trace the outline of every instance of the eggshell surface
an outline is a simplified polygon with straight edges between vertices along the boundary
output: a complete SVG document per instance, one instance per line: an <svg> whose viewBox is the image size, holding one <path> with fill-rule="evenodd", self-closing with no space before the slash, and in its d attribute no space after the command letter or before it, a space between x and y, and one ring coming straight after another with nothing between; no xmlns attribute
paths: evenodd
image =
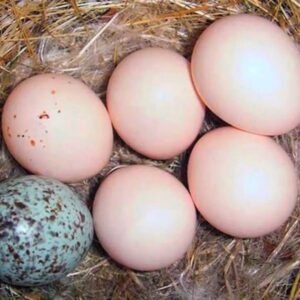
<svg viewBox="0 0 300 300"><path fill-rule="evenodd" d="M212 111L226 122L238 128L254 133L265 135L278 135L289 131L300 123L300 53L292 39L277 25L264 18L257 16L242 14L222 18L211 25L200 35L193 52L191 64L193 80L201 98Z"/></svg>
<svg viewBox="0 0 300 300"><path fill-rule="evenodd" d="M150 158L159 159L166 159L174 157L188 148L199 132L204 116L204 108L194 88L191 78L189 62L179 54L171 50L159 48L145 48L131 54L121 61L114 71L109 81L107 93L107 106L114 127L122 139L135 150Z"/></svg>
<svg viewBox="0 0 300 300"><path fill-rule="evenodd" d="M112 126L107 111L97 95L82 82L66 75L50 74L41 74L30 78L20 83L9 96L4 106L2 121L2 129L4 138L10 152L21 165L32 173L52 177L67 182L76 182L93 176L101 170L108 161L112 151L113 137Z"/></svg>
<svg viewBox="0 0 300 300"><path fill-rule="evenodd" d="M258 237L269 233L280 227L290 216L296 204L297 194L297 175L292 162L284 150L269 137L256 135L229 127L224 127L212 131L204 135L196 144L191 154L188 164L188 185L193 199L202 216L212 225L221 231L236 237Z"/></svg>
<svg viewBox="0 0 300 300"><path fill-rule="evenodd" d="M10 179L0 183L0 280L12 285L29 286L41 285L60 279L74 269L87 252L92 241L93 235L93 224L91 214L85 205L71 189L56 180L35 176L25 176L20 178Z"/></svg>
<svg viewBox="0 0 300 300"><path fill-rule="evenodd" d="M191 198L185 187L174 177L166 172L154 167L138 165L118 169L106 178L97 192L93 208L93 213L95 230L99 240L103 247L113 259L121 264L133 269L147 271L159 269L168 266L184 256L194 237L196 224L196 212Z"/></svg>

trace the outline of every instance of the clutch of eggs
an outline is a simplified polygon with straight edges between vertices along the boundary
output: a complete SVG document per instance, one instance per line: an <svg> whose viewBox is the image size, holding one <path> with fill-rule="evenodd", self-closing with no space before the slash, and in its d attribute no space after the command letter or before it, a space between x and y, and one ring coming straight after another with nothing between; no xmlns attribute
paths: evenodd
<svg viewBox="0 0 300 300"><path fill-rule="evenodd" d="M300 118L300 64L299 53L293 43L277 26L262 18L248 15L239 15L224 18L210 25L199 38L193 52L191 66L185 58L173 51L159 48L146 48L132 53L117 66L109 81L107 93L108 112L94 92L81 82L67 75L49 74L38 75L25 80L12 91L4 106L2 118L3 136L9 150L17 161L32 173L48 176L66 182L76 182L93 176L101 170L108 161L112 151L113 135L111 122L122 139L137 152L154 159L169 159L183 152L192 144L199 132L204 118L205 108L200 99L218 116L233 126L216 129L203 136L194 146L188 164L188 184L191 195L175 177L155 167L137 165L118 169L108 176L99 187L93 206L94 227L99 240L109 255L119 263L133 269L146 271L155 270L168 266L184 255L195 236L196 220L195 205L206 220L222 232L239 237L257 237L275 230L285 222L295 207L297 192L297 177L293 164L285 152L271 138L255 134L271 135L284 133L298 125ZM0 239L3 246L0 250L0 279L8 283L19 285L37 285L57 280L74 268L87 251L92 239L93 230L89 211L73 192L56 180L35 176L27 176L0 183Z"/></svg>
<svg viewBox="0 0 300 300"><path fill-rule="evenodd" d="M76 182L96 175L105 165L108 161L112 151L113 135L110 119L104 105L94 92L83 83L67 75L51 74L41 74L30 78L23 81L12 91L4 105L2 119L2 129L4 139L10 152L21 165L32 173L55 178L65 182Z"/></svg>
<svg viewBox="0 0 300 300"><path fill-rule="evenodd" d="M0 184L0 280L13 285L28 286L43 285L60 279L75 268L88 251L93 239L93 223L91 215L87 207L69 187L53 179L36 176L26 176L7 180Z"/></svg>

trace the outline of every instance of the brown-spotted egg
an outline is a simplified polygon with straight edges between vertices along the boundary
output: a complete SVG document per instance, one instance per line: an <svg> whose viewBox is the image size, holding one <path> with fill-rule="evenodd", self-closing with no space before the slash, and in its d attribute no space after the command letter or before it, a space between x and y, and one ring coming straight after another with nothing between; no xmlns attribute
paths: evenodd
<svg viewBox="0 0 300 300"><path fill-rule="evenodd" d="M2 121L2 131L4 140L11 154L22 166L33 174L51 177L64 182L77 182L94 176L106 165L112 152L113 134L111 122L105 107L97 95L89 87L79 80L63 74L39 74L25 80L15 87L7 99L3 108Z"/></svg>

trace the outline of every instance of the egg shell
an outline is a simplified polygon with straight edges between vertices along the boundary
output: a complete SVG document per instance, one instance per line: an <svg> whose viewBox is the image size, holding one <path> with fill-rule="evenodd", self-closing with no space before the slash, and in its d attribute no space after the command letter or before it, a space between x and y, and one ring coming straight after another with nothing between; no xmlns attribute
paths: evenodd
<svg viewBox="0 0 300 300"><path fill-rule="evenodd" d="M107 92L107 106L114 127L122 139L136 151L148 157L156 159L169 159L181 153L188 148L196 137L202 124L205 112L204 106L201 102L194 88L191 78L189 62L181 55L171 50L159 48L145 48L131 54L121 61L114 71L109 81Z"/></svg>
<svg viewBox="0 0 300 300"><path fill-rule="evenodd" d="M5 181L0 184L0 280L9 284L24 286L32 286L46 284L60 279L75 268L87 252L91 244L93 236L93 224L91 214L86 206L72 190L65 185L53 179L35 176L25 176Z"/></svg>
<svg viewBox="0 0 300 300"><path fill-rule="evenodd" d="M212 225L221 231L236 237L258 237L269 233L279 228L290 216L296 204L297 196L297 175L292 161L283 149L270 138L249 133L230 127L223 127L209 132L202 137L193 148L188 164L188 185L193 199L202 216Z"/></svg>
<svg viewBox="0 0 300 300"><path fill-rule="evenodd" d="M111 257L121 264L133 269L147 271L160 269L168 266L184 256L194 237L196 225L196 212L191 198L186 188L172 175L158 168L140 165L119 168L108 176L101 185L96 195L93 210L94 225L96 233L101 244Z"/></svg>
<svg viewBox="0 0 300 300"><path fill-rule="evenodd" d="M40 74L27 79L20 83L9 96L4 106L2 120L2 126L3 136L10 152L21 165L32 173L58 179L65 182L75 182L94 176L106 165L112 152L113 138L112 126L108 114L104 105L94 92L82 82L67 75L51 74Z"/></svg>
<svg viewBox="0 0 300 300"><path fill-rule="evenodd" d="M191 64L193 80L201 98L212 111L226 122L236 127L253 133L267 135L278 135L289 131L296 127L300 122L300 53L292 39L277 25L262 17L246 14L239 14L222 18L209 26L200 36L193 51Z"/></svg>

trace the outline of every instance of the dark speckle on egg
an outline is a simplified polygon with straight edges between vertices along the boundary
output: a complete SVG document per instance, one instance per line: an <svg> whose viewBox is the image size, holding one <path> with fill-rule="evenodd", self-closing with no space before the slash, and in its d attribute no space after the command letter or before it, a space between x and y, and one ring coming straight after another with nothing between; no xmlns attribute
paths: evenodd
<svg viewBox="0 0 300 300"><path fill-rule="evenodd" d="M27 205L22 202L16 201L15 200L14 205L19 209L23 209L27 208Z"/></svg>
<svg viewBox="0 0 300 300"><path fill-rule="evenodd" d="M51 221L53 221L57 218L56 217L55 215L51 215L48 219Z"/></svg>
<svg viewBox="0 0 300 300"><path fill-rule="evenodd" d="M55 180L37 176L26 176L5 181L0 184L0 280L10 284L24 286L32 286L46 284L60 279L74 269L87 252L92 241L93 233L92 217L86 206L70 188Z"/></svg>
<svg viewBox="0 0 300 300"><path fill-rule="evenodd" d="M45 112L44 112L37 117L40 119L49 119L50 118L49 114L48 114Z"/></svg>

